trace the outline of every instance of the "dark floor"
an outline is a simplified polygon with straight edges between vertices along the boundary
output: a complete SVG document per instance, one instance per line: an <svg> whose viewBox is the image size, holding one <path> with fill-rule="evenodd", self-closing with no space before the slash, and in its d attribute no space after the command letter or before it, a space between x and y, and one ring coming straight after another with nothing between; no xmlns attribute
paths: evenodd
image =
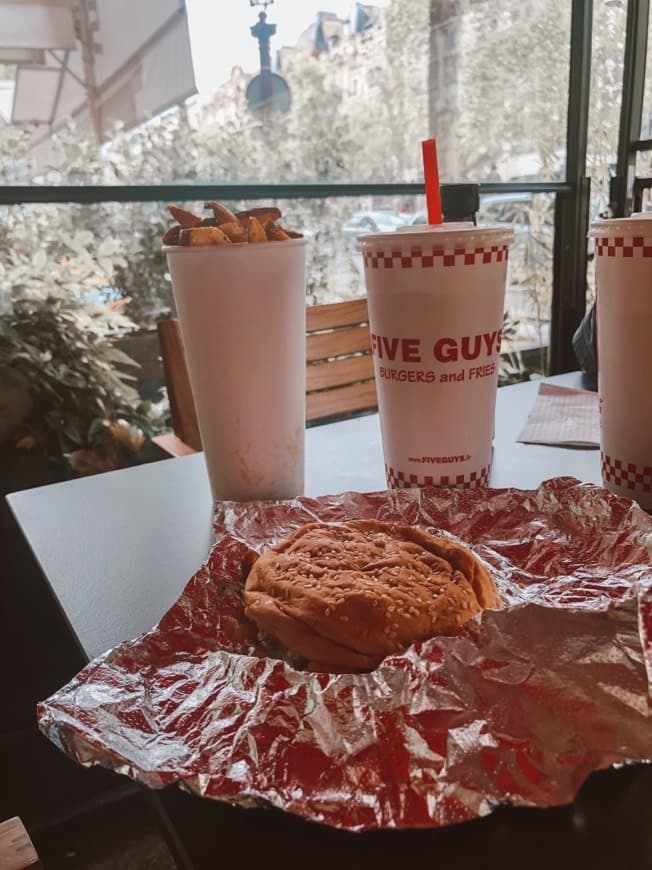
<svg viewBox="0 0 652 870"><path fill-rule="evenodd" d="M124 798L133 788L121 777L99 769L87 770L75 766L39 733L36 726L36 704L70 679L84 663L79 651L71 641L60 614L19 531L4 498L5 493L64 479L65 471L54 463L0 450L0 670L3 698L0 710L0 820L19 815L29 833L46 870L54 868L81 868L85 870L145 868L173 870L176 866L140 795Z"/></svg>
<svg viewBox="0 0 652 870"><path fill-rule="evenodd" d="M45 870L133 870L176 870L177 866L160 832L155 825L140 796L119 802L111 807L105 807L67 822L30 831L30 835Z"/></svg>

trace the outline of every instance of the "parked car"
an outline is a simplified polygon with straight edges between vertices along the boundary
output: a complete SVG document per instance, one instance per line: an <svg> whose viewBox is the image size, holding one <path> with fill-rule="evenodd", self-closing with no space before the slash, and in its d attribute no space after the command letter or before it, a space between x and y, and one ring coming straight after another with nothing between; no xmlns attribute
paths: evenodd
<svg viewBox="0 0 652 870"><path fill-rule="evenodd" d="M397 228L405 225L405 221L398 215L389 211L377 210L379 211L356 212L351 217L342 227L342 231L345 238L354 238L364 233L373 232L394 232Z"/></svg>
<svg viewBox="0 0 652 870"><path fill-rule="evenodd" d="M527 234L529 230L529 211L533 203L533 194L528 192L520 192L518 193L509 193L489 194L481 197L478 215L478 223L483 224L496 225L511 224L514 228L517 235Z"/></svg>

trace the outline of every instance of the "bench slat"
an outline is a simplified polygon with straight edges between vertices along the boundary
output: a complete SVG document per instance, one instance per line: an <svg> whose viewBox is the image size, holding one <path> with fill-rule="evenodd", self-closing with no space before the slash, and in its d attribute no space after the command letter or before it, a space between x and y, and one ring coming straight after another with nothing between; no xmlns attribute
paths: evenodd
<svg viewBox="0 0 652 870"><path fill-rule="evenodd" d="M306 398L306 419L310 421L349 412L361 410L369 410L377 408L376 383L372 381L308 394Z"/></svg>
<svg viewBox="0 0 652 870"><path fill-rule="evenodd" d="M306 388L307 392L351 384L356 382L374 379L373 357L369 354L365 354L316 364L308 365L306 371Z"/></svg>
<svg viewBox="0 0 652 870"><path fill-rule="evenodd" d="M306 310L307 332L347 326L368 321L367 299L363 298L344 302L312 306L308 306Z"/></svg>
<svg viewBox="0 0 652 870"><path fill-rule="evenodd" d="M340 330L316 334L308 334L307 339L307 361L311 362L332 357L349 355L356 352L367 351L371 350L371 339L368 325L363 325Z"/></svg>

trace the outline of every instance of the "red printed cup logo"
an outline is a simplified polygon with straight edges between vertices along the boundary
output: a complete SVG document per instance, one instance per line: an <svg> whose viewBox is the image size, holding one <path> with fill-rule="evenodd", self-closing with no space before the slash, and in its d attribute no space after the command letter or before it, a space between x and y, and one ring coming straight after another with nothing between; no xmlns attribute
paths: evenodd
<svg viewBox="0 0 652 870"><path fill-rule="evenodd" d="M470 250L463 248L457 248L450 251L440 248L434 248L427 250L417 247L408 252L397 250L386 252L380 250L363 252L363 260L365 268L376 269L390 269L433 268L437 266L450 267L464 265L469 266L494 262L502 262L508 258L508 245L495 245L488 247L477 247Z"/></svg>
<svg viewBox="0 0 652 870"><path fill-rule="evenodd" d="M421 475L397 470L386 465L385 470L388 487L396 489L441 486L469 489L488 485L490 469L486 467L463 474L425 474ZM470 457L450 457L452 460L467 459Z"/></svg>
<svg viewBox="0 0 652 870"><path fill-rule="evenodd" d="M502 328L471 336L442 336L429 339L379 335L371 332L372 352L376 362L380 379L402 383L427 384L469 381L497 375L496 357L499 353L502 339ZM401 363L419 363L421 368L402 368ZM450 369L447 364L462 363L460 369Z"/></svg>

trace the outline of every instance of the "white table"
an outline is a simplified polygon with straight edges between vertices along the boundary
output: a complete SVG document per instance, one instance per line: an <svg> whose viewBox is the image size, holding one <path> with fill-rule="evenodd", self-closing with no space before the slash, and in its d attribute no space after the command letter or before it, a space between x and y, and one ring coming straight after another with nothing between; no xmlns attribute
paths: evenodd
<svg viewBox="0 0 652 870"><path fill-rule="evenodd" d="M9 504L76 639L88 659L152 627L178 597L188 579L202 563L212 543L210 492L202 453L14 493L8 497ZM599 451L519 444L514 441L536 397L537 381L501 388L498 393L491 486L534 488L547 478L569 475L587 482L600 483ZM371 491L386 488L378 414L373 414L306 430L306 493L313 496L352 490ZM551 379L556 382L579 387L581 383L579 372Z"/></svg>

